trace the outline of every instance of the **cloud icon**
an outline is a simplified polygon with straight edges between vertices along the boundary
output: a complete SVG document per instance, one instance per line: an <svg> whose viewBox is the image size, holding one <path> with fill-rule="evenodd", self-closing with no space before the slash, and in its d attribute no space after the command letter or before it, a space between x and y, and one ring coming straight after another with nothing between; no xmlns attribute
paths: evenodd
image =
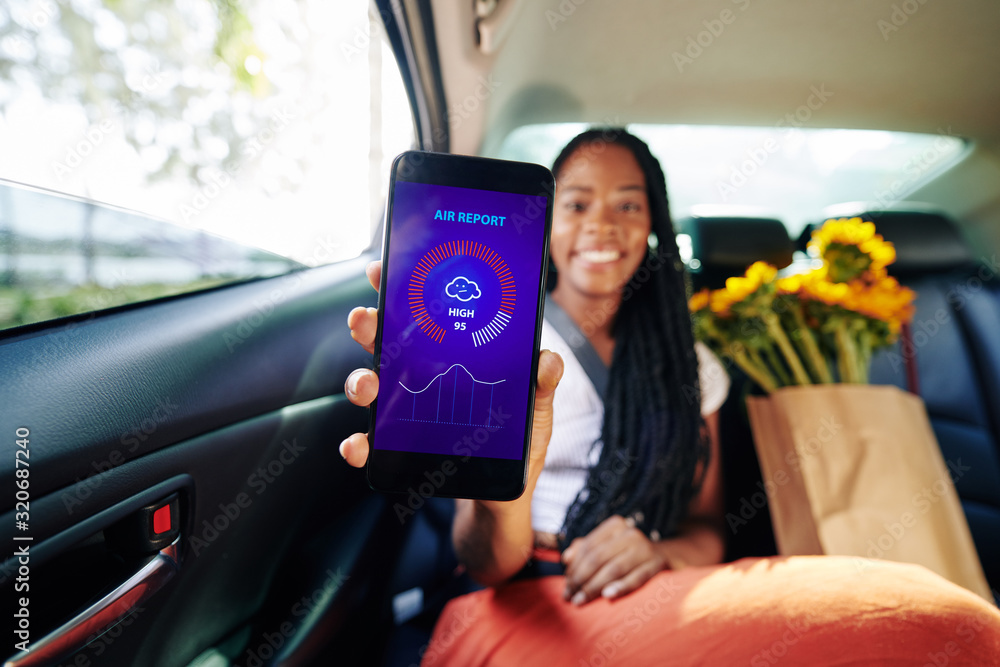
<svg viewBox="0 0 1000 667"><path fill-rule="evenodd" d="M467 302L471 300L480 298L482 295L481 291L477 283L461 276L455 278L445 286L445 294L449 297L456 298L463 302Z"/></svg>

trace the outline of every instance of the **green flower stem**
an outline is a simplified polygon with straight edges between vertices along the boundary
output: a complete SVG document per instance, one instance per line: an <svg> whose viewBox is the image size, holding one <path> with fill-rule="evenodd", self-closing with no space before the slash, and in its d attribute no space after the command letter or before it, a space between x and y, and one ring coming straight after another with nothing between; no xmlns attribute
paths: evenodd
<svg viewBox="0 0 1000 667"><path fill-rule="evenodd" d="M778 346L788 363L797 384L802 385L811 385L812 382L808 375L792 345L784 331L776 314L772 312L763 314L763 318L767 327L768 332Z"/></svg>
<svg viewBox="0 0 1000 667"><path fill-rule="evenodd" d="M743 371L769 394L774 392L779 386L772 375L767 370L765 365L759 359L756 363L749 358L745 352L746 348L742 344L730 342L724 334L713 324L703 328L704 334L718 345L717 351L724 356L729 355Z"/></svg>
<svg viewBox="0 0 1000 667"><path fill-rule="evenodd" d="M743 371L769 394L777 390L779 386L772 375L763 367L751 361L743 351L738 349L731 349L730 353L734 361Z"/></svg>
<svg viewBox="0 0 1000 667"><path fill-rule="evenodd" d="M860 383L862 379L858 378L858 356L856 347L848 329L846 318L840 317L837 322L834 331L838 352L838 362L841 375L841 381L847 383Z"/></svg>
<svg viewBox="0 0 1000 667"><path fill-rule="evenodd" d="M814 335L807 325L800 307L791 308L800 335L799 339L806 359L819 382L823 384L833 383L833 379L827 362L820 350Z"/></svg>
<svg viewBox="0 0 1000 667"><path fill-rule="evenodd" d="M866 384L869 382L869 374L872 349L872 333L866 328L860 332L858 339L859 344L858 365L858 373L859 381Z"/></svg>
<svg viewBox="0 0 1000 667"><path fill-rule="evenodd" d="M763 353L765 362L773 371L782 385L787 386L793 384L791 378L786 371L783 364L775 352L773 346L769 344L761 345L761 350Z"/></svg>

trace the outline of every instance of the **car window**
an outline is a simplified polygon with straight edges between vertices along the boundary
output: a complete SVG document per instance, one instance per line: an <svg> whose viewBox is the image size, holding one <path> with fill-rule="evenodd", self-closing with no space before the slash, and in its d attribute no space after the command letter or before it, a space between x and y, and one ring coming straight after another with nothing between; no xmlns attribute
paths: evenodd
<svg viewBox="0 0 1000 667"><path fill-rule="evenodd" d="M893 205L967 156L971 145L943 128L939 134L919 134L888 131L798 128L789 124L778 127L737 127L635 124L628 128L646 141L665 169L672 214L676 220L690 214L739 213L773 216L783 221L794 239L807 224L817 222L826 207L844 202L863 201L883 206ZM510 133L500 147L499 157L551 165L560 148L587 126L575 123L526 125Z"/></svg>
<svg viewBox="0 0 1000 667"><path fill-rule="evenodd" d="M385 40L380 21L364 0L328 2L111 0L59 3L48 0L11 0L0 8L0 329L355 257L370 244L382 211L391 159L413 144L413 124L399 70Z"/></svg>

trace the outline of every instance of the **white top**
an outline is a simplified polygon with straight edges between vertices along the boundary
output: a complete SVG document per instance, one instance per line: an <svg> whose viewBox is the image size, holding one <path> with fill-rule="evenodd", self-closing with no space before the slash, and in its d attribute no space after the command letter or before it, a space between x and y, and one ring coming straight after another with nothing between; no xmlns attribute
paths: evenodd
<svg viewBox="0 0 1000 667"><path fill-rule="evenodd" d="M569 346L553 327L545 320L542 327L541 347L560 354L564 362L564 373L554 398L554 424L544 467L539 477L532 500L532 526L534 530L555 534L560 532L569 507L585 484L590 463L597 463L601 449L600 441L604 412L603 403L586 373ZM699 364L699 378L701 390L701 414L706 416L716 412L724 402L728 394L730 383L727 373L713 353L702 342L696 342L695 347Z"/></svg>

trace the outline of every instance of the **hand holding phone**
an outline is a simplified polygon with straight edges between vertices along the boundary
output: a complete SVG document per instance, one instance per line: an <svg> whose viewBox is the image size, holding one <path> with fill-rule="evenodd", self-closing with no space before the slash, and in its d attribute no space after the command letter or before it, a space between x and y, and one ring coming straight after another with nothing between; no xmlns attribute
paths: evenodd
<svg viewBox="0 0 1000 667"><path fill-rule="evenodd" d="M553 395L564 371L562 358L556 353L543 349L539 356L530 450L529 478L542 469L550 436L553 417ZM379 386L378 376L371 369L361 368L352 372L345 383L345 393L349 401L360 407L367 407L377 398ZM377 322L377 311L364 307L357 307L349 313L348 322L352 337L369 353L373 353ZM347 463L353 467L360 468L365 466L370 452L370 448L366 433L354 433L340 444L339 451ZM377 291L380 279L381 260L370 263L366 271L373 288Z"/></svg>
<svg viewBox="0 0 1000 667"><path fill-rule="evenodd" d="M544 167L476 158L413 152L401 155L393 165L381 275L377 333L373 347L379 380L369 435L368 479L376 490L508 501L522 495L526 482L541 323L553 184L551 175ZM352 313L352 330L370 327L368 311Z"/></svg>

